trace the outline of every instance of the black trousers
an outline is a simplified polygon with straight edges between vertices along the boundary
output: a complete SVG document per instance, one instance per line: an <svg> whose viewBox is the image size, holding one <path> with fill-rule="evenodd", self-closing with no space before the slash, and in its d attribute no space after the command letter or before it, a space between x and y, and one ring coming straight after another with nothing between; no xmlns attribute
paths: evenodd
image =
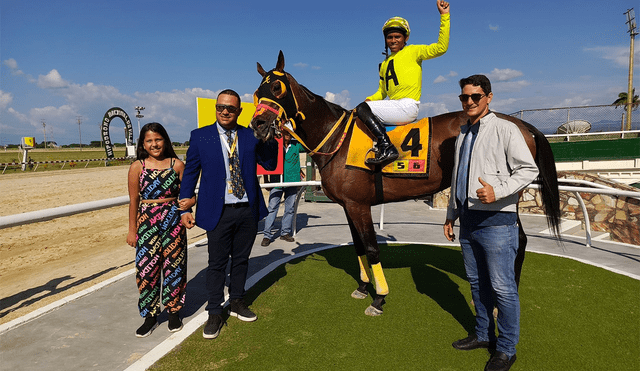
<svg viewBox="0 0 640 371"><path fill-rule="evenodd" d="M235 208L230 206L225 206L220 221L214 230L207 231L209 259L206 275L206 284L208 295L208 303L205 309L211 314L222 314L221 304L224 303L224 288L227 275L226 270L231 258L229 277L230 275L229 294L230 300L242 298L245 292L244 288L247 276L249 257L257 234L258 226L251 209L247 206Z"/></svg>

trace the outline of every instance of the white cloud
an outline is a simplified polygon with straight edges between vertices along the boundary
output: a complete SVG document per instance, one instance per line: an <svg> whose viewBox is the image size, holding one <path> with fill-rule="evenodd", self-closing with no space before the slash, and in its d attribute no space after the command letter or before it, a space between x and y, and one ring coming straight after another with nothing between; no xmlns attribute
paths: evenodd
<svg viewBox="0 0 640 371"><path fill-rule="evenodd" d="M487 76L492 82L507 81L517 78L524 74L520 71L509 69L510 68L502 69L494 68Z"/></svg>
<svg viewBox="0 0 640 371"><path fill-rule="evenodd" d="M492 82L492 90L502 92L500 93L507 92L517 92L521 91L526 87L531 85L530 81L524 80L519 80L517 81L510 81L502 82L498 81L498 82L494 84Z"/></svg>
<svg viewBox="0 0 640 371"><path fill-rule="evenodd" d="M445 78L445 76L440 75L434 80L434 84L442 83L448 81L448 78L458 76L458 73L454 71L450 71Z"/></svg>
<svg viewBox="0 0 640 371"><path fill-rule="evenodd" d="M328 101L337 104L346 109L349 109L350 105L350 94L348 90L343 90L342 92L338 93L326 92L325 96L324 98Z"/></svg>
<svg viewBox="0 0 640 371"><path fill-rule="evenodd" d="M601 58L611 61L616 65L620 67L629 67L629 47L619 46L599 46L601 47L585 48L584 47L584 51L588 52L592 52L596 54ZM634 66L640 67L640 48L634 48Z"/></svg>
<svg viewBox="0 0 640 371"><path fill-rule="evenodd" d="M253 103L253 94L250 94L249 93L241 95L241 102L246 102ZM202 97L201 95L200 97Z"/></svg>
<svg viewBox="0 0 640 371"><path fill-rule="evenodd" d="M10 93L0 90L0 109L4 109L10 105L12 103L13 99L13 95Z"/></svg>
<svg viewBox="0 0 640 371"><path fill-rule="evenodd" d="M518 102L522 99L511 98L503 99L499 99L495 98L496 96L494 95L494 99L491 100L490 107L491 109L500 112L505 112L510 113L517 102Z"/></svg>
<svg viewBox="0 0 640 371"><path fill-rule="evenodd" d="M21 122L28 123L29 121L28 117L25 115L16 111L11 107L10 107L6 110L15 117Z"/></svg>
<svg viewBox="0 0 640 371"><path fill-rule="evenodd" d="M187 89L183 90L174 90L170 92L140 93L139 92L135 93L135 98L143 101L152 103L143 103L149 105L154 104L165 107L171 107L182 108L191 107L195 108L196 98L198 97L215 99L217 96L217 92L201 89Z"/></svg>
<svg viewBox="0 0 640 371"><path fill-rule="evenodd" d="M426 103L421 103L419 110L418 118L431 117L450 112L446 107L445 103L436 103L428 102Z"/></svg>
<svg viewBox="0 0 640 371"><path fill-rule="evenodd" d="M499 26L497 25L493 25L489 24L489 29L493 31L497 31L496 32L499 30Z"/></svg>
<svg viewBox="0 0 640 371"><path fill-rule="evenodd" d="M53 122L58 122L66 120L69 117L75 117L76 112L70 105L64 105L59 107L48 106L40 108L31 108L29 115L33 118L40 118L33 121L39 121L41 126L41 120L45 118L45 121L50 120Z"/></svg>
<svg viewBox="0 0 640 371"><path fill-rule="evenodd" d="M10 107L6 110L22 123L31 125L34 128L24 127L13 127L14 131L23 135L29 135L42 134L42 120L46 123L47 136L55 134L55 138L61 138L66 136L67 132L67 127L66 123L75 123L77 113L73 108L68 105L64 105L60 107L47 106L40 108L32 108L28 114L21 113ZM76 131L70 128L75 136ZM53 139L58 142L58 139Z"/></svg>
<svg viewBox="0 0 640 371"><path fill-rule="evenodd" d="M74 84L68 84L64 87L67 89L62 89L57 93L64 97L71 105L78 107L91 102L104 102L109 103L128 98L125 95L121 94L118 89L112 86L96 85L90 82L84 85Z"/></svg>
<svg viewBox="0 0 640 371"><path fill-rule="evenodd" d="M12 58L5 60L4 63L11 71L11 74L14 75L22 75L23 73L22 71L18 69L18 65L16 60Z"/></svg>
<svg viewBox="0 0 640 371"><path fill-rule="evenodd" d="M446 82L448 79L445 77L441 75L439 75L434 81L433 83L436 84Z"/></svg>
<svg viewBox="0 0 640 371"><path fill-rule="evenodd" d="M579 96L575 96L577 97L566 98L562 101L553 107L553 108L562 107L571 107L586 106L591 104L592 100L592 99L584 97Z"/></svg>
<svg viewBox="0 0 640 371"><path fill-rule="evenodd" d="M197 116L196 111L196 97L215 99L219 92L206 89L194 88L181 90L174 90L170 92L163 92L145 93L135 92L135 98L131 99L132 104L139 104L147 108L144 110L145 117L144 122L149 122L156 121L162 123L165 127L174 141L184 141L185 137L175 137L176 128L181 131L188 127L195 128ZM252 95L246 94L241 97L241 101L252 101Z"/></svg>
<svg viewBox="0 0 640 371"><path fill-rule="evenodd" d="M307 63L300 62L294 64L294 67L302 69L305 69L310 67L313 70L319 70L322 68L318 66L311 66Z"/></svg>
<svg viewBox="0 0 640 371"><path fill-rule="evenodd" d="M45 89L54 88L61 88L68 87L69 83L67 81L63 80L59 72L55 68L46 75L40 75L38 78L38 87Z"/></svg>

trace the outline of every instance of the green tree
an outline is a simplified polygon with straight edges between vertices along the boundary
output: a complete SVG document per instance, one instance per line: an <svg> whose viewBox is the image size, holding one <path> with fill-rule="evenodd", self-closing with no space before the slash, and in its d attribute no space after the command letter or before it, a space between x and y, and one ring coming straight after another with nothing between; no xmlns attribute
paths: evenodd
<svg viewBox="0 0 640 371"><path fill-rule="evenodd" d="M617 107L614 108L622 107L626 107L628 94L627 92L623 92L618 94L618 99L611 104ZM633 96L632 103L632 110L637 110L640 105L639 95L635 95L635 89L633 89L632 92Z"/></svg>

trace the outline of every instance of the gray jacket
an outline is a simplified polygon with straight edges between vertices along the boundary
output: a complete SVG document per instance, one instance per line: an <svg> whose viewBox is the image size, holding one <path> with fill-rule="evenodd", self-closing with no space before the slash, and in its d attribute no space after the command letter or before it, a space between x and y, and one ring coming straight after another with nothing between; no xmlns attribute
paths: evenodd
<svg viewBox="0 0 640 371"><path fill-rule="evenodd" d="M513 123L498 117L491 112L480 119L477 137L473 146L469 166L468 204L470 210L500 211L517 212L518 192L523 189L538 177L538 169L519 128ZM457 136L452 179L451 194L447 211L447 219L455 220L459 217L459 212L455 198L456 190L456 182L460 148L464 138L472 126L468 123L461 128L461 134ZM476 190L483 187L478 179L480 177L494 188L496 201L489 204L484 204L477 198Z"/></svg>

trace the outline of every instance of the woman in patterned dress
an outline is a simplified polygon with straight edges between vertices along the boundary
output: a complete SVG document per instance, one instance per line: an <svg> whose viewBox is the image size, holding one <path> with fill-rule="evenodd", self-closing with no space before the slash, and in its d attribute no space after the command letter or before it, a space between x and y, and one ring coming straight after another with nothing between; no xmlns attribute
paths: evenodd
<svg viewBox="0 0 640 371"><path fill-rule="evenodd" d="M149 123L142 127L137 147L137 160L131 165L128 175L128 186L130 199L129 212L129 230L126 243L136 248L136 281L140 293L138 304L139 313L145 320L143 324L136 332L136 337L147 337L158 325L158 316L161 311L160 303L168 309L168 331L175 332L183 328L179 313L185 302L185 290L187 282L187 232L180 219L180 211L189 209L195 202L195 198L178 201L180 183L184 169L184 163L178 159L164 126L158 123Z"/></svg>

